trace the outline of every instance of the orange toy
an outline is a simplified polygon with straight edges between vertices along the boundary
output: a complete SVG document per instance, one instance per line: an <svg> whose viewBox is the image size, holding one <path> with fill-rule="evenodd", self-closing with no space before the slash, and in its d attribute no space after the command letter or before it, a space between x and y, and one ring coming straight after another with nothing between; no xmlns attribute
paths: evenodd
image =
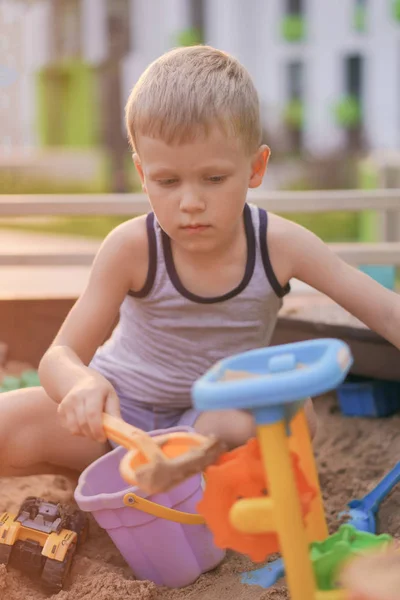
<svg viewBox="0 0 400 600"><path fill-rule="evenodd" d="M279 545L276 533L256 534L248 534L240 532L231 525L229 517L230 511L235 502L243 498L256 498L268 495L268 484L266 480L258 442L254 437L245 445L222 455L215 465L208 467L205 474L207 482L203 497L197 507L198 512L203 516L209 529L213 532L215 544L221 548L229 548L247 555L255 562L263 562L269 555L279 551ZM291 452L292 463L304 517L308 514L313 500L317 491L309 484L299 465L299 458L296 453Z"/></svg>

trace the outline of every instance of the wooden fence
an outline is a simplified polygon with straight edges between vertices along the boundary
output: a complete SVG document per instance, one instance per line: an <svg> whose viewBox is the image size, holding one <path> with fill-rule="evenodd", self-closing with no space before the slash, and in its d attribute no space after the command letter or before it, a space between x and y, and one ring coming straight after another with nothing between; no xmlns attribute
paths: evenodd
<svg viewBox="0 0 400 600"><path fill-rule="evenodd" d="M385 189L370 191L349 190L331 191L283 192L251 192L248 199L269 211L283 213L294 212L301 213L339 211L356 211L374 210L379 213L381 226L380 241L375 243L335 243L330 245L344 260L354 265L365 264L381 264L400 265L400 189ZM103 194L101 195L0 195L0 217L25 216L121 215L126 216L145 213L150 209L146 194ZM61 265L65 266L90 265L94 257L92 252L82 251L73 253L60 251L55 253L46 252L30 254L5 252L0 254L0 265L29 265L36 266Z"/></svg>

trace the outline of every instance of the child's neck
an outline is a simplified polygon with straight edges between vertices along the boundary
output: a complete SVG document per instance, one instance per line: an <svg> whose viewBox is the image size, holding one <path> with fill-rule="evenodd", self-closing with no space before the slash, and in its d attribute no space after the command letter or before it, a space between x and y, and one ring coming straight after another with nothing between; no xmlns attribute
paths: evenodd
<svg viewBox="0 0 400 600"><path fill-rule="evenodd" d="M237 229L222 243L209 251L201 251L197 252L188 250L171 240L174 258L184 263L195 265L197 268L206 270L211 267L224 265L225 263L229 264L243 257L243 250L247 248L246 238L243 223L239 223ZM245 250L244 255L247 255Z"/></svg>
<svg viewBox="0 0 400 600"><path fill-rule="evenodd" d="M240 284L245 273L247 258L247 241L243 226L239 232L232 236L220 246L209 252L189 252L177 244L173 244L172 251L175 268L182 283L186 289L195 294L202 296L219 296L229 292Z"/></svg>

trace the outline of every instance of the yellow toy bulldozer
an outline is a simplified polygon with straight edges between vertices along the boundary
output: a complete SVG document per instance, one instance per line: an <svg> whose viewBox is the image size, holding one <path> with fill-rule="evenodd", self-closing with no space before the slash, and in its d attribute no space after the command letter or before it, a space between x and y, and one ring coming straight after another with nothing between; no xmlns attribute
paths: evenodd
<svg viewBox="0 0 400 600"><path fill-rule="evenodd" d="M6 512L0 516L0 564L12 566L32 576L39 576L42 583L49 592L55 593L61 590L69 572L74 554L78 546L86 539L88 532L88 521L85 513L32 496L25 499L16 515Z"/></svg>

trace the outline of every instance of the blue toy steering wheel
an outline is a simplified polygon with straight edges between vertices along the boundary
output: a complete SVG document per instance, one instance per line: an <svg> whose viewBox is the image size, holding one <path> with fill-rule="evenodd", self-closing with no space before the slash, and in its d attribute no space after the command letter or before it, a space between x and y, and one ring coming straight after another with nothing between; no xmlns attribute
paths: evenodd
<svg viewBox="0 0 400 600"><path fill-rule="evenodd" d="M213 367L193 385L192 392L195 408L205 411L227 409L236 409L255 410L263 408L274 408L292 404L309 396L315 396L336 388L345 378L353 362L352 356L348 345L338 339L319 339L253 350L230 357L219 362ZM231 380L223 380L227 371L242 371L249 373L249 377Z"/></svg>

